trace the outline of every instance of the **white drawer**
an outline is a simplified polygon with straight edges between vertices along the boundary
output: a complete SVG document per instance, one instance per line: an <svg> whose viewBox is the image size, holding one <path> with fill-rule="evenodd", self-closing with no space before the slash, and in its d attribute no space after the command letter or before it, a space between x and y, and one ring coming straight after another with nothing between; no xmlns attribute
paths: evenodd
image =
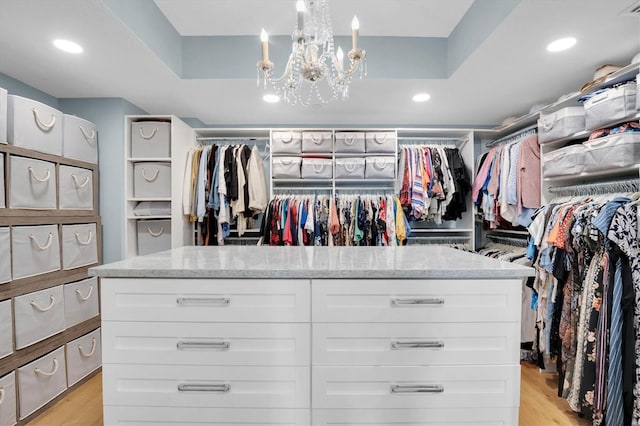
<svg viewBox="0 0 640 426"><path fill-rule="evenodd" d="M5 186L4 159L4 154L0 152L0 208L5 208L6 206Z"/></svg>
<svg viewBox="0 0 640 426"><path fill-rule="evenodd" d="M50 162L15 156L10 157L10 179L8 187L8 207L13 208L36 209L56 209L57 205L57 192L55 164Z"/></svg>
<svg viewBox="0 0 640 426"><path fill-rule="evenodd" d="M520 321L520 305L521 279L499 280L312 280L312 312L313 322L491 322Z"/></svg>
<svg viewBox="0 0 640 426"><path fill-rule="evenodd" d="M374 328L368 324L353 323L341 324L329 323L313 325L313 365L428 365L499 364L519 363L520 327L516 321L510 323L442 323L376 324Z"/></svg>
<svg viewBox="0 0 640 426"><path fill-rule="evenodd" d="M68 328L92 318L99 314L99 298L98 277L93 277L84 280L64 285L64 298L65 320L66 327Z"/></svg>
<svg viewBox="0 0 640 426"><path fill-rule="evenodd" d="M120 425L162 424L162 426L181 426L193 424L199 425L244 426L307 426L311 425L310 409L261 409L207 408L201 407L197 409L178 407L122 407L104 406L104 425Z"/></svg>
<svg viewBox="0 0 640 426"><path fill-rule="evenodd" d="M101 280L101 312L103 320L134 321L214 322L309 322L310 289L308 280L200 279L195 280L183 279L112 279L106 278Z"/></svg>
<svg viewBox="0 0 640 426"><path fill-rule="evenodd" d="M171 167L170 163L158 162L142 162L134 164L134 197L141 198L160 198L171 197Z"/></svg>
<svg viewBox="0 0 640 426"><path fill-rule="evenodd" d="M62 225L62 257L63 269L67 270L96 263L98 262L97 249L97 232L95 223L88 223L86 224Z"/></svg>
<svg viewBox="0 0 640 426"><path fill-rule="evenodd" d="M7 99L8 93L6 89L0 88L0 143L7 143ZM0 424L4 425L0 421Z"/></svg>
<svg viewBox="0 0 640 426"><path fill-rule="evenodd" d="M13 351L13 334L12 309L11 300L0 301L0 359L10 355Z"/></svg>
<svg viewBox="0 0 640 426"><path fill-rule="evenodd" d="M42 103L23 97L8 94L8 117L7 138L9 143L17 146L59 156L62 154L63 116L61 112Z"/></svg>
<svg viewBox="0 0 640 426"><path fill-rule="evenodd" d="M68 386L72 386L86 376L100 367L102 358L101 343L101 336L100 329L97 329L66 344L67 380Z"/></svg>
<svg viewBox="0 0 640 426"><path fill-rule="evenodd" d="M64 347L60 347L54 351L18 369L19 408L20 419L24 419L38 409L66 390L66 369L65 362Z"/></svg>
<svg viewBox="0 0 640 426"><path fill-rule="evenodd" d="M87 162L92 163L97 163L98 159L97 130L95 124L87 120L75 116L64 114L63 144L62 155L65 157Z"/></svg>
<svg viewBox="0 0 640 426"><path fill-rule="evenodd" d="M88 169L59 165L59 209L93 210L93 186L92 171Z"/></svg>
<svg viewBox="0 0 640 426"><path fill-rule="evenodd" d="M131 157L136 158L166 158L170 157L170 139L171 123L167 122L159 122L149 121L147 122L135 122L131 124Z"/></svg>
<svg viewBox="0 0 640 426"><path fill-rule="evenodd" d="M310 365L310 324L286 323L277 324L261 323L227 323L223 324L195 323L122 322L106 321L103 325L103 337L105 342L104 357L111 363L185 365L274 365L299 366Z"/></svg>
<svg viewBox="0 0 640 426"><path fill-rule="evenodd" d="M15 373L12 372L0 378L0 426L14 426L17 422L17 415Z"/></svg>
<svg viewBox="0 0 640 426"><path fill-rule="evenodd" d="M309 408L310 398L310 378L309 367L198 366L136 365L104 363L103 368L103 399L105 405L163 407L273 408Z"/></svg>
<svg viewBox="0 0 640 426"><path fill-rule="evenodd" d="M11 281L11 248L10 227L0 227L0 284L5 283Z"/></svg>
<svg viewBox="0 0 640 426"><path fill-rule="evenodd" d="M39 226L14 226L11 231L12 251L12 274L14 280L60 270L60 248L58 230L58 225L43 225Z"/></svg>
<svg viewBox="0 0 640 426"><path fill-rule="evenodd" d="M60 332L65 329L63 285L47 289L14 298L15 334L16 349L20 349L39 341L43 340Z"/></svg>
<svg viewBox="0 0 640 426"><path fill-rule="evenodd" d="M520 365L516 364L503 366L443 366L419 367L312 367L312 406L319 408L371 408L382 409L445 408L456 409L460 407L518 407L520 388Z"/></svg>
<svg viewBox="0 0 640 426"><path fill-rule="evenodd" d="M505 408L497 407L488 407L466 408L456 407L455 410L447 409L409 409L387 410L337 409L313 409L313 426L374 425L387 426L391 425L414 426L440 425L455 426L493 426L518 425L518 407Z"/></svg>

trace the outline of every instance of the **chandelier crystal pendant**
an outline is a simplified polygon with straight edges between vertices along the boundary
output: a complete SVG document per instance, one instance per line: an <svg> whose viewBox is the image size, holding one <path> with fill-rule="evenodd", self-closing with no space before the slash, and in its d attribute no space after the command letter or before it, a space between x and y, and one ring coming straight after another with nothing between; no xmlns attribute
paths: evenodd
<svg viewBox="0 0 640 426"><path fill-rule="evenodd" d="M263 71L263 83L265 91L274 90L286 104L308 106L328 103L340 97L343 101L348 98L349 86L354 75L358 70L361 78L366 75L365 51L357 46L359 23L356 16L352 22L352 48L348 54L348 65L345 69L343 50L339 47L335 50L328 0L298 0L296 4L297 16L297 26L292 35L292 51L287 62L282 76L275 78L272 74L275 65L269 59L269 48L268 35L263 28L261 35L262 49L262 58L258 63L258 86L260 86L260 71Z"/></svg>

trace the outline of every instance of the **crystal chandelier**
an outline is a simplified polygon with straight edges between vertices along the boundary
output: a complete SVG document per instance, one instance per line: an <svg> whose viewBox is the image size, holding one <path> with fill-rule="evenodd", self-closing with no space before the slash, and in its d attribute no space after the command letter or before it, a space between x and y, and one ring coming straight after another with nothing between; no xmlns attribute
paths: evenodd
<svg viewBox="0 0 640 426"><path fill-rule="evenodd" d="M348 65L345 69L343 50L339 47L335 52L332 27L329 12L329 0L298 0L296 4L297 14L297 26L292 35L292 50L282 75L275 79L272 74L274 65L269 59L268 35L263 28L261 35L262 49L262 58L258 63L258 87L260 83L260 71L263 71L263 82L265 91L272 89L288 104L305 106L329 103L339 97L343 100L347 99L352 76L359 70L361 79L366 73L365 51L357 47L359 24L356 16L352 22L352 48L348 54Z"/></svg>

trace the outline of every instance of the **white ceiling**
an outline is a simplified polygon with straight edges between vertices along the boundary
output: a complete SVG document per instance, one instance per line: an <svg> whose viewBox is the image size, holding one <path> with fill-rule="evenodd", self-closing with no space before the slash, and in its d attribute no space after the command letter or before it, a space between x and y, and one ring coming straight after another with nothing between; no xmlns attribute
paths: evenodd
<svg viewBox="0 0 640 426"><path fill-rule="evenodd" d="M150 113L194 117L209 125L398 125L495 125L508 116L526 113L533 104L550 102L590 80L596 67L603 63L627 64L640 49L640 21L638 17L619 16L619 12L631 4L631 0L523 0L463 62L447 79L369 78L354 80L348 101L310 109L264 104L254 78L182 79L101 0L0 0L0 72L59 98L94 97L122 97ZM356 10L361 22L362 47L379 41L373 36L392 35L446 37L472 3L466 0L337 0L331 3L335 14L344 11L346 25L334 19L334 29L347 25ZM181 35L231 35L254 34L262 26L285 32L293 23L293 17L277 25L278 18L291 13L294 0L156 0ZM76 40L84 46L85 52L77 57L54 50L50 40L60 37ZM568 34L579 38L576 47L564 53L551 54L545 51L546 43ZM428 103L416 104L411 101L412 94L423 91L430 93L432 97ZM255 63L260 53L256 35L256 49L236 54ZM403 68L405 62L396 62L389 66Z"/></svg>

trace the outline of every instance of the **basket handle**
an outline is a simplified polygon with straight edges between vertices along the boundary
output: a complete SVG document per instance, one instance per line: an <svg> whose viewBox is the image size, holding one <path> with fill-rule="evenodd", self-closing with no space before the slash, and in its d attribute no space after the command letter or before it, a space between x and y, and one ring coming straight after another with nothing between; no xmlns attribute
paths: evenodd
<svg viewBox="0 0 640 426"><path fill-rule="evenodd" d="M86 141L88 142L95 138L96 134L95 130L93 128L89 134L86 131L82 126L79 126L80 129Z"/></svg>
<svg viewBox="0 0 640 426"><path fill-rule="evenodd" d="M95 337L93 337L92 340L92 347L89 353L85 352L82 346L83 345L78 345L78 349L81 355L86 358L89 358L94 355L95 351L97 347L97 342Z"/></svg>
<svg viewBox="0 0 640 426"><path fill-rule="evenodd" d="M50 310L54 305L55 303L55 299L54 295L50 295L50 301L49 305L45 307L41 307L38 303L33 300L30 303L31 306L37 310L41 312L46 312Z"/></svg>
<svg viewBox="0 0 640 426"><path fill-rule="evenodd" d="M374 135L374 141L379 144L383 144L387 137L387 134L385 133L377 133L375 134Z"/></svg>
<svg viewBox="0 0 640 426"><path fill-rule="evenodd" d="M28 236L36 246L39 249L43 251L48 249L51 245L53 240L53 234L49 232L47 243L43 246L41 246L38 242L36 237L32 234Z"/></svg>
<svg viewBox="0 0 640 426"><path fill-rule="evenodd" d="M293 139L293 132L287 132L289 133L283 132L280 137L281 141L284 143L290 143ZM286 137L288 134L288 138Z"/></svg>
<svg viewBox="0 0 640 426"><path fill-rule="evenodd" d="M74 174L71 175L71 176L77 188L84 188L88 183L90 179L90 177L88 176L86 176L84 182L81 184L80 184L76 175Z"/></svg>
<svg viewBox="0 0 640 426"><path fill-rule="evenodd" d="M544 131L550 131L553 127L556 121L556 114L552 114L548 116L541 119L541 126Z"/></svg>
<svg viewBox="0 0 640 426"><path fill-rule="evenodd" d="M91 297L93 289L93 285L90 285L89 291L88 292L86 296L83 296L80 290L81 289L76 289L75 291L79 298L83 301L87 301Z"/></svg>
<svg viewBox="0 0 640 426"><path fill-rule="evenodd" d="M159 231L160 232L155 233L150 229L152 228L147 227L147 230L150 235L154 237L158 237L162 235L164 231L164 227L161 227Z"/></svg>
<svg viewBox="0 0 640 426"><path fill-rule="evenodd" d="M44 178L39 178L36 174L35 170L31 166L27 168L32 178L38 182L42 182L41 183L45 182L49 180L51 176L51 172L52 171L48 170L47 171Z"/></svg>
<svg viewBox="0 0 640 426"><path fill-rule="evenodd" d="M387 167L388 163L383 159L374 159L373 164L374 168L375 168L378 170L383 170Z"/></svg>
<svg viewBox="0 0 640 426"><path fill-rule="evenodd" d="M76 232L74 233L76 241L81 245L89 245L92 240L93 237L92 230L89 230L88 234L88 238L86 241L82 241L78 232Z"/></svg>
<svg viewBox="0 0 640 426"><path fill-rule="evenodd" d="M151 135L145 135L142 127L140 127L139 130L139 132L142 138L146 140L150 140L150 139L154 138L159 129L158 127L154 127L150 134Z"/></svg>
<svg viewBox="0 0 640 426"><path fill-rule="evenodd" d="M55 357L53 360L53 370L50 372L46 372L38 368L35 368L34 372L39 375L49 377L53 376L57 373L59 366L58 360Z"/></svg>
<svg viewBox="0 0 640 426"><path fill-rule="evenodd" d="M345 170L350 173L353 173L356 169L357 165L354 163L346 163L345 161L344 166Z"/></svg>
<svg viewBox="0 0 640 426"><path fill-rule="evenodd" d="M313 171L317 174L321 172L325 167L325 165L323 164L311 164Z"/></svg>
<svg viewBox="0 0 640 426"><path fill-rule="evenodd" d="M142 168L141 171L142 176L146 181L151 182L156 180L159 174L159 169L156 169L154 175L151 177L147 177L145 170L145 168Z"/></svg>
<svg viewBox="0 0 640 426"><path fill-rule="evenodd" d="M44 123L41 119L38 110L35 108L33 108L32 111L37 124L41 129L45 131L49 131L55 126L56 120L56 116L54 115L51 116L51 122L48 124Z"/></svg>

